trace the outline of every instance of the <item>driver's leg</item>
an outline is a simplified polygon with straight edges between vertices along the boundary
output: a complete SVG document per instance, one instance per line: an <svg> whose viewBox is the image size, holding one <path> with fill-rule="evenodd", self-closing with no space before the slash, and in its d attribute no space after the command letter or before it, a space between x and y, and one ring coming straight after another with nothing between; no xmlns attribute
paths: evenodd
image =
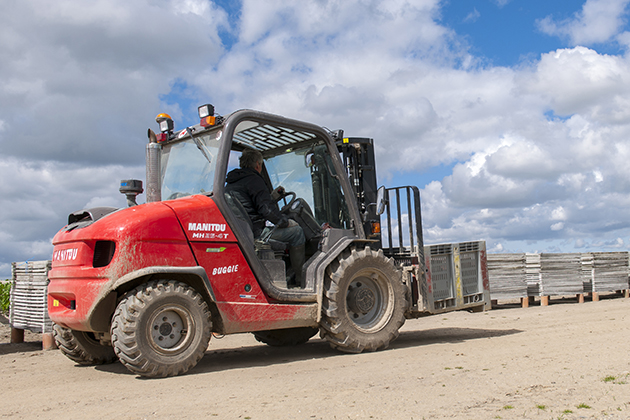
<svg viewBox="0 0 630 420"><path fill-rule="evenodd" d="M287 243L289 246L289 254L291 265L295 273L296 285L302 287L305 285L302 276L302 270L305 260L305 237L302 228L293 221L289 221L292 222L288 228L277 228L271 236L272 239Z"/></svg>
<svg viewBox="0 0 630 420"><path fill-rule="evenodd" d="M306 240L302 229L295 221L291 220L289 222L289 227L283 228L276 228L274 232L272 233L271 238L275 240L283 242L288 243L290 247L295 246L303 245Z"/></svg>

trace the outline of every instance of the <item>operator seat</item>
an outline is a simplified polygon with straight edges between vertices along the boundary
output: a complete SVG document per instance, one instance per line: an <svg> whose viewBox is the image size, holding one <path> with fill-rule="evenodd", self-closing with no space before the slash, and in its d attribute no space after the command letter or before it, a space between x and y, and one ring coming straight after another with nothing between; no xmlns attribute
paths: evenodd
<svg viewBox="0 0 630 420"><path fill-rule="evenodd" d="M238 223L247 234L248 243L254 245L256 251L256 242L253 233L253 224L242 203L229 192L225 192L224 195L229 208L236 217ZM286 243L269 238L266 242L274 252L283 252L288 248L288 244Z"/></svg>

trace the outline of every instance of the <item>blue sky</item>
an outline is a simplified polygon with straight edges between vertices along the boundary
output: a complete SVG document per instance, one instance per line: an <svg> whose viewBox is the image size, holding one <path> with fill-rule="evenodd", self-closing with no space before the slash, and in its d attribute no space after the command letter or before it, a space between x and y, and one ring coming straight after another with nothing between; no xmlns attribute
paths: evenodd
<svg viewBox="0 0 630 420"><path fill-rule="evenodd" d="M580 9L581 2L574 1L514 0L502 5L489 1L451 1L444 4L442 22L462 36L469 42L472 51L475 55L486 58L490 64L500 66L513 66L525 59L536 59L540 54L564 47L563 42L556 37L551 37L537 30L536 22L545 17L551 15L560 20L568 18Z"/></svg>
<svg viewBox="0 0 630 420"><path fill-rule="evenodd" d="M346 135L375 138L379 181L387 185L416 184L422 193L426 243L485 240L491 252L570 252L627 250L630 243L630 222L626 210L630 205L630 61L629 0L560 1L320 0L282 1L136 0L55 1L26 0L5 5L0 21L0 145L3 151L0 157L0 278L10 275L10 261L48 259L52 250L51 239L73 210L100 205L125 206L117 187L121 178L144 178L144 151L147 127L155 128L155 114L169 112L179 127L196 122L196 106L210 101L222 115L240 108L259 109L345 130Z"/></svg>

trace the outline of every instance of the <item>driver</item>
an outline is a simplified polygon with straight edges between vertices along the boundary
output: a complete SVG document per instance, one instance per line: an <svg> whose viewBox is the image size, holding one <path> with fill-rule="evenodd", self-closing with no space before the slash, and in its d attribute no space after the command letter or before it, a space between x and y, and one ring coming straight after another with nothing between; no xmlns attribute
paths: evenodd
<svg viewBox="0 0 630 420"><path fill-rule="evenodd" d="M251 220L253 225L253 233L255 238L260 237L265 229L265 221L269 221L278 227L273 231L271 238L288 244L290 261L296 276L296 286L304 286L301 277L302 269L305 259L305 237L302 228L294 221L289 219L280 212L261 173L263 162L263 156L259 151L251 149L245 149L239 159L240 167L229 172L226 179L227 184L225 189L242 204ZM278 196L285 191L281 186L272 192Z"/></svg>

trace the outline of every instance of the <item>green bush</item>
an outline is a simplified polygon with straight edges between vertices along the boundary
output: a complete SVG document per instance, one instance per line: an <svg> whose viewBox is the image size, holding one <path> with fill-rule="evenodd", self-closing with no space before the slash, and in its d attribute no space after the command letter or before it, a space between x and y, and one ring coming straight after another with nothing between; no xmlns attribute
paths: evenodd
<svg viewBox="0 0 630 420"><path fill-rule="evenodd" d="M0 313L8 313L9 309L10 299L10 294L11 284L10 280L5 282L0 282Z"/></svg>

